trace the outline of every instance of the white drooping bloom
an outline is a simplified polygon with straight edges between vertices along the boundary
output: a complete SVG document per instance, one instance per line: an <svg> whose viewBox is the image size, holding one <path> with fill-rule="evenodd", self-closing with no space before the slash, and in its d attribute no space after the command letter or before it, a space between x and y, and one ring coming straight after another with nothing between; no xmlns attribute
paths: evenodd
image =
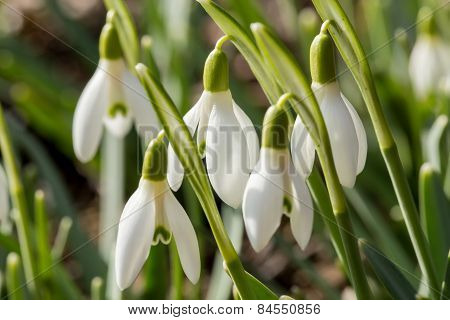
<svg viewBox="0 0 450 320"><path fill-rule="evenodd" d="M445 43L443 39L436 35L423 34L419 35L411 53L409 64L409 73L414 91L419 98L424 98L431 93L437 91L443 80L446 76L450 75L449 63L450 51L450 47Z"/></svg>
<svg viewBox="0 0 450 320"><path fill-rule="evenodd" d="M450 47L443 38L439 35L436 18L430 8L426 7L422 7L419 11L417 24L418 28L418 32L417 39L412 49L409 64L409 73L414 91L417 96L422 99L433 93L438 91L441 84L446 77L450 76Z"/></svg>
<svg viewBox="0 0 450 320"><path fill-rule="evenodd" d="M129 72L120 53L103 52L111 49L112 44L103 44L104 51L101 43L99 64L94 74L85 87L79 99L75 110L73 122L73 143L75 154L80 161L86 162L92 159L96 153L101 139L104 125L109 132L119 138L124 137L129 131L133 122L140 133L144 133L143 127L148 128L145 133L147 134L152 130L157 132L158 122L144 89L136 77ZM108 42L117 41L113 27L107 24L102 32L101 42Z"/></svg>
<svg viewBox="0 0 450 320"><path fill-rule="evenodd" d="M128 288L134 281L138 275L149 255L151 246L160 243L168 244L174 238L183 270L190 281L196 284L200 275L200 256L197 238L193 227L188 215L172 193L165 177L166 156L156 160L151 157L149 161L157 161L164 159L156 166L144 165L143 175L137 188L126 204L119 223L116 250L115 268L117 284L121 290Z"/></svg>
<svg viewBox="0 0 450 320"><path fill-rule="evenodd" d="M353 106L342 93L336 80L334 57L334 44L327 32L328 22L324 22L320 32L313 40L310 51L312 83L312 89L316 97L327 129L332 151L334 162L340 183L344 186L350 188L354 186L357 176L364 168L367 155L367 137L361 120ZM315 148L312 139L298 116L293 127L291 142L291 151L295 168L303 177L307 177L310 173L314 164Z"/></svg>
<svg viewBox="0 0 450 320"><path fill-rule="evenodd" d="M196 104L183 117L192 135L197 134L197 144L202 157L206 156L206 163L209 179L218 196L227 204L234 208L239 207L242 201L242 196L251 171L257 162L259 153L259 140L251 120L233 100L231 93L225 84L220 91L209 91L205 84L205 90ZM173 149L169 145L169 157L168 180L172 189L176 191L181 185L184 173L182 166ZM223 52L217 54L222 58Z"/></svg>
<svg viewBox="0 0 450 320"><path fill-rule="evenodd" d="M246 231L251 244L255 251L261 251L268 243L280 224L283 213L290 218L290 224L293 236L303 250L307 245L311 236L313 224L313 206L311 197L304 178L294 170L288 147L287 138L280 138L283 132L279 130L271 132L263 128L263 146L260 153L260 158L254 170L251 174L245 190L242 207ZM275 121L283 117L276 113L271 115ZM280 121L288 123L286 115L285 120ZM272 134L273 140L267 137ZM268 119L267 112L264 123ZM287 130L284 134L287 135Z"/></svg>
<svg viewBox="0 0 450 320"><path fill-rule="evenodd" d="M340 183L344 186L350 188L354 186L356 180L356 176L364 170L367 154L367 137L361 120L353 106L341 92L336 81L322 85L313 82L312 88L315 92L328 132L334 161ZM314 163L315 153L315 148L311 138L299 117L297 117L292 134L291 143L291 150L295 167L300 174L305 177L311 172Z"/></svg>
<svg viewBox="0 0 450 320"><path fill-rule="evenodd" d="M10 206L9 208L9 199L8 186L6 174L1 164L0 166L0 225L5 222L8 218Z"/></svg>

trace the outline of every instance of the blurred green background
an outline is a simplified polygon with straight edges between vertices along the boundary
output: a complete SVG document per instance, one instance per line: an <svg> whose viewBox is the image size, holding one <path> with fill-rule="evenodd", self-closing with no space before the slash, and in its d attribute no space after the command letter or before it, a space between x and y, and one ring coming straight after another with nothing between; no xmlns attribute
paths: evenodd
<svg viewBox="0 0 450 320"><path fill-rule="evenodd" d="M73 111L82 89L94 71L99 57L97 42L107 11L100 0L0 0L0 98L6 108L6 115L21 166L23 179L31 204L35 188L44 190L48 204L50 244L60 234L62 217L71 217L72 224L57 272L62 277L59 284L51 284L49 298L73 298L88 297L91 280L96 276L107 278L106 263L101 257L97 247L99 200L99 158L85 165L78 162L73 153L71 131ZM445 0L340 0L366 49L383 106L393 130L413 193L418 199L418 173L423 162L428 160L424 140L427 132L439 114L448 114L448 100L440 99L418 102L411 90L408 72L408 58L416 37L415 23L418 10L423 4L435 8L445 4ZM153 55L165 86L183 114L189 109L202 92L203 63L222 33L194 0L138 0L126 1L138 27L139 35L151 35ZM279 294L289 294L296 298L319 299L353 298L353 293L343 271L340 267L321 220L317 214L311 242L304 253L300 250L290 232L288 224L284 224L268 247L257 255L242 234L241 213L220 205L237 243L242 241L241 256L246 268ZM390 259L398 265L404 274L415 286L419 286L418 268L402 217L364 105L351 75L340 62L340 82L344 92L357 109L366 126L369 148L367 164L354 189L346 190L357 236L370 240ZM182 292L174 293L172 289L177 278L171 275L169 265L175 268L167 247L160 245L153 249L140 278L132 289L125 292L125 298L181 298L230 297L229 285L220 273L221 263L214 263L216 247L207 223L192 191L185 185L177 195L190 215L199 237L202 255L202 277L199 285L193 286L183 278ZM309 46L321 23L310 1L292 0L224 0L218 2L246 27L252 22L260 21L272 26L297 57L307 74L309 66ZM231 90L235 100L252 119L259 129L268 102L245 61L233 46L227 44L225 49L230 61ZM136 133L132 131L126 140L126 199L136 187L138 179L139 145ZM6 253L17 249L17 242L8 230L2 230L0 240L0 270L4 270ZM446 6L437 12L442 38L450 41L450 7ZM369 272L378 298L389 298L382 285L376 285L376 276ZM403 29L406 33L394 39Z"/></svg>

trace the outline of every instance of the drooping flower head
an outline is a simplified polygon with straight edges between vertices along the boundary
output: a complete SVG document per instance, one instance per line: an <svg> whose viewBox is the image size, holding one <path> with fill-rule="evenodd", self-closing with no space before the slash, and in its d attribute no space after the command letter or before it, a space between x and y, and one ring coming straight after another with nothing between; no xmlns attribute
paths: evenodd
<svg viewBox="0 0 450 320"><path fill-rule="evenodd" d="M129 131L134 121L137 130L144 127L155 130L159 127L156 117L143 88L136 77L128 71L123 57L117 33L112 21L115 13L109 12L107 21L101 33L99 44L100 59L96 71L85 87L78 101L74 115L73 124L73 143L75 154L80 161L86 162L92 159L96 153L101 139L104 125L109 132L117 137L124 137ZM142 134L144 130L139 130Z"/></svg>
<svg viewBox="0 0 450 320"><path fill-rule="evenodd" d="M364 169L367 153L367 138L362 122L353 106L342 93L336 80L333 43L324 26L320 33L314 40L311 46L311 63L312 87L320 107L329 135L334 161L340 182L344 186L350 188L354 186L357 175ZM291 151L293 155L294 164L299 173L306 177L310 174L314 163L315 153L314 145L299 116L297 117L292 134L291 145Z"/></svg>
<svg viewBox="0 0 450 320"><path fill-rule="evenodd" d="M151 246L160 243L168 244L174 238L182 266L186 275L192 283L197 283L200 273L200 257L198 243L194 228L187 214L175 197L169 187L166 179L167 163L167 150L161 133L157 138L151 141L145 154L141 178L137 189L125 205L119 224L116 248L115 270L117 283L120 289L124 290L132 284L138 275L150 252Z"/></svg>
<svg viewBox="0 0 450 320"><path fill-rule="evenodd" d="M313 205L309 191L303 178L294 170L289 151L289 137L288 133L289 121L286 112L279 106L272 106L267 111L263 122L262 145L260 153L260 158L254 170L251 174L244 193L244 197L242 206L246 231L251 244L255 251L261 251L268 243L280 224L283 213L289 217L292 232L300 247L304 249L307 245L311 236L313 221Z"/></svg>
<svg viewBox="0 0 450 320"><path fill-rule="evenodd" d="M209 179L218 196L227 204L235 208L239 207L242 201L242 195L250 173L258 159L259 143L255 129L250 119L234 101L229 89L228 66L227 58L221 47L224 39L221 39L206 60L204 71L204 91L197 103L185 114L184 119L192 135L197 134L197 143L200 155L206 158L206 163ZM184 171L173 149L169 146L169 163L168 178L169 184L173 190L177 191L183 180Z"/></svg>
<svg viewBox="0 0 450 320"><path fill-rule="evenodd" d="M444 81L446 77L450 77L450 47L439 35L435 17L428 7L424 7L419 11L418 18L418 33L416 42L412 50L409 63L409 73L415 94L421 99L427 98L431 94L437 91Z"/></svg>

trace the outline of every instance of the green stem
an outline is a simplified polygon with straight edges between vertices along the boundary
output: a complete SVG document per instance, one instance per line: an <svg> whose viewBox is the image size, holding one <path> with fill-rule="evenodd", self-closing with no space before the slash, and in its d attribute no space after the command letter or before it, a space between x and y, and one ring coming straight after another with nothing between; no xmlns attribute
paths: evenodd
<svg viewBox="0 0 450 320"><path fill-rule="evenodd" d="M420 224L419 215L405 175L403 169L396 145L393 143L390 147L381 149L384 158L389 171L404 219L421 269L426 276L430 286L430 293L435 298L439 298L440 286L436 274L429 246Z"/></svg>
<svg viewBox="0 0 450 320"><path fill-rule="evenodd" d="M419 215L410 189L407 180L392 133L388 124L380 103L366 55L354 29L338 1L334 0L313 0L313 3L323 20L331 19L333 23L330 24L328 29L336 44L345 62L352 73L359 87L373 124L378 142L391 178L398 201L422 272L427 278L432 289L430 293L436 298L440 287L434 267L429 247L422 229L419 223Z"/></svg>
<svg viewBox="0 0 450 320"><path fill-rule="evenodd" d="M183 300L183 284L184 276L176 245L174 241L171 241L169 248L171 261L171 268L172 290L171 294L173 300Z"/></svg>
<svg viewBox="0 0 450 320"><path fill-rule="evenodd" d="M347 268L347 264L344 246L335 217L333 213L333 210L327 190L320 175L317 168L315 166L307 180L309 188L311 192L315 202L319 209L319 213L322 218L324 223L328 229L334 247L339 259L342 263L345 268Z"/></svg>
<svg viewBox="0 0 450 320"><path fill-rule="evenodd" d="M105 287L104 282L102 278L100 277L94 277L91 282L91 299L94 300L104 300L105 298L105 293L104 295Z"/></svg>
<svg viewBox="0 0 450 320"><path fill-rule="evenodd" d="M371 294L363 267L356 236L354 234L348 210L343 189L339 181L333 157L327 128L319 107L317 103L313 103L311 112L319 135L318 140L313 134L311 136L315 144L318 156L323 170L326 183L329 192L331 204L344 249L346 258L343 261L347 263L350 278L352 281L358 299L371 299ZM291 98L300 103L295 104L295 110L302 119L303 123L308 123L304 116L303 104L302 99L292 93L288 93L279 98L282 101L286 101ZM306 126L307 130L313 126Z"/></svg>
<svg viewBox="0 0 450 320"><path fill-rule="evenodd" d="M8 294L8 298L14 300L22 300L25 298L20 278L21 266L21 261L20 257L17 253L13 252L8 254L6 264L6 275L5 273L6 281L6 285Z"/></svg>
<svg viewBox="0 0 450 320"><path fill-rule="evenodd" d="M145 88L156 113L164 128L165 133L184 168L186 176L195 192L204 211L219 249L223 257L228 270L243 299L255 299L255 294L247 279L247 275L227 233L222 221L202 162L197 151L198 150L188 129L174 103L158 79L150 71L147 67L142 64L138 64L136 68L139 78Z"/></svg>
<svg viewBox="0 0 450 320"><path fill-rule="evenodd" d="M14 219L16 224L24 267L27 286L31 293L36 297L38 296L36 281L36 269L35 260L32 251L31 233L28 213L27 202L22 183L20 179L18 166L15 157L8 127L5 120L3 110L3 106L0 105L0 145L8 178L9 187L14 208L17 212L18 216Z"/></svg>

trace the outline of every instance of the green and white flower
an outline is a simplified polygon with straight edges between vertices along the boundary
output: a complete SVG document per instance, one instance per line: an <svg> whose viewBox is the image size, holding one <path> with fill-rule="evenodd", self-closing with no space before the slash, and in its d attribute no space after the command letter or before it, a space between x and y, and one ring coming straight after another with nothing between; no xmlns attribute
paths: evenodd
<svg viewBox="0 0 450 320"><path fill-rule="evenodd" d="M186 275L192 283L196 283L200 275L200 257L198 243L194 228L187 214L173 194L166 180L167 160L167 150L161 134L157 139L152 140L145 155L142 176L138 187L126 204L120 220L116 246L116 257L115 262L116 278L119 288L123 290L131 286L149 255L151 246L160 243L169 244L173 235L182 266Z"/></svg>
<svg viewBox="0 0 450 320"><path fill-rule="evenodd" d="M242 201L242 196L251 171L258 160L259 148L259 141L253 125L250 119L234 101L228 86L228 64L226 55L217 47L209 56L205 64L204 81L205 89L198 102L189 110L184 119L192 135L197 134L197 143L201 156L206 158L206 163L209 179L215 191L224 202L234 208L239 207ZM169 184L174 191L178 190L183 180L184 171L171 146L169 146L169 163L168 178Z"/></svg>
<svg viewBox="0 0 450 320"><path fill-rule="evenodd" d="M273 106L268 109L264 119L262 146L259 160L246 186L242 205L246 230L251 244L255 251L261 251L268 243L280 224L283 213L289 217L292 233L298 244L303 249L307 246L312 232L313 222L313 206L311 197L304 178L294 170L289 150L288 131L288 118L286 112L277 106Z"/></svg>
<svg viewBox="0 0 450 320"><path fill-rule="evenodd" d="M108 22L103 29L100 38L100 61L94 74L84 89L78 101L74 115L73 124L73 143L75 154L80 161L86 162L92 159L96 153L101 139L104 125L109 132L119 138L124 137L129 131L134 121L136 129L145 128L155 129L159 127L156 116L143 88L137 78L128 71L121 51L116 31L112 24ZM143 134L145 130L138 130Z"/></svg>
<svg viewBox="0 0 450 320"><path fill-rule="evenodd" d="M318 102L329 134L333 157L340 182L343 186L351 188L355 185L356 176L364 170L367 154L367 138L363 124L354 107L342 93L335 78L335 72L333 46L331 38L323 31L315 38L311 47L311 70L313 82L312 87ZM291 150L295 167L302 176L307 177L310 173L314 164L315 154L315 148L312 140L299 117L297 117L292 134L291 143Z"/></svg>

